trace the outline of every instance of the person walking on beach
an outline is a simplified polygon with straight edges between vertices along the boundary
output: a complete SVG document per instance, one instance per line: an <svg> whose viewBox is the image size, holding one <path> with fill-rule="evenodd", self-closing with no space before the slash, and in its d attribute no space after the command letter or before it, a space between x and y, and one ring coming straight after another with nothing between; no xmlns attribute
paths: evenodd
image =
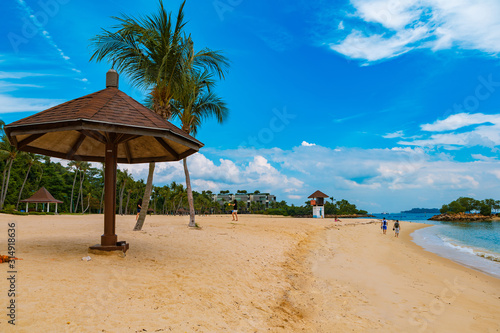
<svg viewBox="0 0 500 333"><path fill-rule="evenodd" d="M398 220L396 220L394 224L393 229L395 232L395 237L398 238L399 236L400 228L400 224Z"/></svg>
<svg viewBox="0 0 500 333"><path fill-rule="evenodd" d="M235 200L234 199L233 203L229 203L230 206L233 206L232 213L232 221L238 221L237 210L237 201Z"/></svg>
<svg viewBox="0 0 500 333"><path fill-rule="evenodd" d="M136 220L137 222L142 206L142 199L139 199L137 203L137 211Z"/></svg>
<svg viewBox="0 0 500 333"><path fill-rule="evenodd" d="M383 232L383 234L386 234L387 230L388 223L386 219L384 217L381 223L381 228Z"/></svg>

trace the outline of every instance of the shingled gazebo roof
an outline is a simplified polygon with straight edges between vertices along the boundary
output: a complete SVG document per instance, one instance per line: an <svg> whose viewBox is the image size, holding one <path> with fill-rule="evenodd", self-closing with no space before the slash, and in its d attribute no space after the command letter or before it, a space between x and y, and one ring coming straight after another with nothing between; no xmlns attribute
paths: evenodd
<svg viewBox="0 0 500 333"><path fill-rule="evenodd" d="M67 102L12 123L5 127L5 132L15 147L21 150L65 159L104 162L104 150L102 144L110 141L107 133L112 133L116 136L110 139L118 144L118 163L137 163L171 161L177 161L198 151L204 144L184 132L121 91L116 87L111 86L96 92Z"/></svg>
<svg viewBox="0 0 500 333"><path fill-rule="evenodd" d="M310 195L308 198L328 198L329 196L318 190L317 191Z"/></svg>
<svg viewBox="0 0 500 333"><path fill-rule="evenodd" d="M53 197L48 191L45 187L42 187L28 199L21 200L20 202L35 203L63 203L63 201L58 200Z"/></svg>
<svg viewBox="0 0 500 333"><path fill-rule="evenodd" d="M106 75L106 89L64 103L5 126L4 130L10 142L19 150L70 160L104 162L104 233L101 237L101 243L89 248L93 250L114 251L119 250L126 251L130 246L125 242L118 242L115 232L116 190L117 163L137 163L177 161L197 152L203 145L202 143L125 94L118 89L119 77L117 72L111 68Z"/></svg>

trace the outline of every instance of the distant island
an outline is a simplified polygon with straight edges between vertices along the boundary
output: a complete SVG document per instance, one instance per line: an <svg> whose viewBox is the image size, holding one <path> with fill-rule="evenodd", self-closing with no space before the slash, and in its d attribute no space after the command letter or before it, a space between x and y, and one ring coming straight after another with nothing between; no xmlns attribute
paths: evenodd
<svg viewBox="0 0 500 333"><path fill-rule="evenodd" d="M411 210L405 211L401 211L401 213L422 213L439 214L440 212L441 211L437 208L412 208Z"/></svg>

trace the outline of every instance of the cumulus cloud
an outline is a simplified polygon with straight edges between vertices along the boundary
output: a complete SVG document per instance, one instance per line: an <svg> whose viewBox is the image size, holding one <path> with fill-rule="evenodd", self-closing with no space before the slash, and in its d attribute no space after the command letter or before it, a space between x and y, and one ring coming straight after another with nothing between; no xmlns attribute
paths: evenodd
<svg viewBox="0 0 500 333"><path fill-rule="evenodd" d="M384 135L383 134L383 138L389 138L387 139L394 138L399 138L403 136L403 131L400 130L392 133L388 133Z"/></svg>
<svg viewBox="0 0 500 333"><path fill-rule="evenodd" d="M425 124L421 125L421 130L426 131L437 132L455 130L464 127L472 125L489 123L496 124L500 124L500 115L487 115L480 113L473 114L465 113L458 113L450 116L442 120L438 120L431 124Z"/></svg>
<svg viewBox="0 0 500 333"><path fill-rule="evenodd" d="M342 21L346 31L349 23L352 27L349 34L343 38L325 42L332 49L348 57L370 62L392 58L416 49L429 49L433 51L449 49L456 47L469 50L477 50L489 54L497 55L500 51L500 18L497 14L500 10L500 3L495 0L458 0L454 1L442 0L350 0L354 11Z"/></svg>
<svg viewBox="0 0 500 333"><path fill-rule="evenodd" d="M301 146L305 146L307 147L314 146L317 144L311 143L309 143L305 141L304 140L301 144Z"/></svg>
<svg viewBox="0 0 500 333"><path fill-rule="evenodd" d="M432 147L437 146L443 146L448 149L455 149L458 147L464 147L481 146L491 148L496 147L500 145L500 114L487 115L480 113L473 114L465 113L451 115L444 119L435 121L434 123L421 125L422 130L428 132L449 132L432 134L428 137L424 139L399 141L399 144L404 145Z"/></svg>
<svg viewBox="0 0 500 333"><path fill-rule="evenodd" d="M38 111L42 111L51 107L59 104L63 102L63 100L53 99L26 98L19 98L0 94L0 113L21 112L26 112L31 111L35 112Z"/></svg>

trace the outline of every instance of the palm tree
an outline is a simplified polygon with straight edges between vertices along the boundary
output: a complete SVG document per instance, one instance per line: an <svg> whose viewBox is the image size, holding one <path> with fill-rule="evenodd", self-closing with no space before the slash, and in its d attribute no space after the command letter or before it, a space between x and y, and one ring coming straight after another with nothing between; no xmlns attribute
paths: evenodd
<svg viewBox="0 0 500 333"><path fill-rule="evenodd" d="M177 117L181 122L183 131L196 137L198 129L202 122L208 118L215 117L220 124L227 118L228 113L228 109L225 102L209 89L215 84L210 73L206 71L200 72L192 69L184 74L182 82L182 93L171 103L173 117ZM195 213L193 197L189 173L187 163L187 158L183 158L183 164L186 180L187 195L190 212L189 227L195 227Z"/></svg>
<svg viewBox="0 0 500 333"><path fill-rule="evenodd" d="M39 157L36 155L32 153L22 153L22 157L26 160L27 169L24 180L20 189L17 202L16 205L16 209L17 211L19 207L19 203L21 199L22 193L30 172L33 165L34 165L40 162L38 162Z"/></svg>
<svg viewBox="0 0 500 333"><path fill-rule="evenodd" d="M68 164L68 169L74 168L75 172L74 179L72 187L71 195L70 200L70 213L73 213L73 201L74 189L76 182L77 176L79 172L81 165L82 161L70 161Z"/></svg>
<svg viewBox="0 0 500 333"><path fill-rule="evenodd" d="M2 184L0 195L0 209L3 209L7 193L13 161L17 158L18 150L13 146L9 142L6 136L3 136L0 145L0 159L5 160L5 165L3 173Z"/></svg>
<svg viewBox="0 0 500 333"><path fill-rule="evenodd" d="M118 172L118 180L121 184L121 186L119 198L119 214L123 216L123 197L126 185L129 180L132 180L131 176L128 172L128 169L126 169L122 172ZM127 201L127 206L128 204L128 199Z"/></svg>
<svg viewBox="0 0 500 333"><path fill-rule="evenodd" d="M165 9L161 0L158 12L138 19L125 15L113 18L119 22L114 32L105 30L90 41L95 51L90 59L98 62L106 60L114 64L117 70L125 74L136 87L150 90L149 96L152 103L152 110L168 120L171 115L170 101L176 92L184 70L183 66L184 60L191 51L192 44L191 37L184 34L183 29L185 25L183 11L185 0L181 5L174 25L170 14ZM204 49L194 55L193 63L195 68L211 70L223 78L224 70L228 63L225 57L220 52ZM144 195L141 213L133 230L141 230L147 213L152 187L153 175L155 167L155 163L150 163L148 178Z"/></svg>

